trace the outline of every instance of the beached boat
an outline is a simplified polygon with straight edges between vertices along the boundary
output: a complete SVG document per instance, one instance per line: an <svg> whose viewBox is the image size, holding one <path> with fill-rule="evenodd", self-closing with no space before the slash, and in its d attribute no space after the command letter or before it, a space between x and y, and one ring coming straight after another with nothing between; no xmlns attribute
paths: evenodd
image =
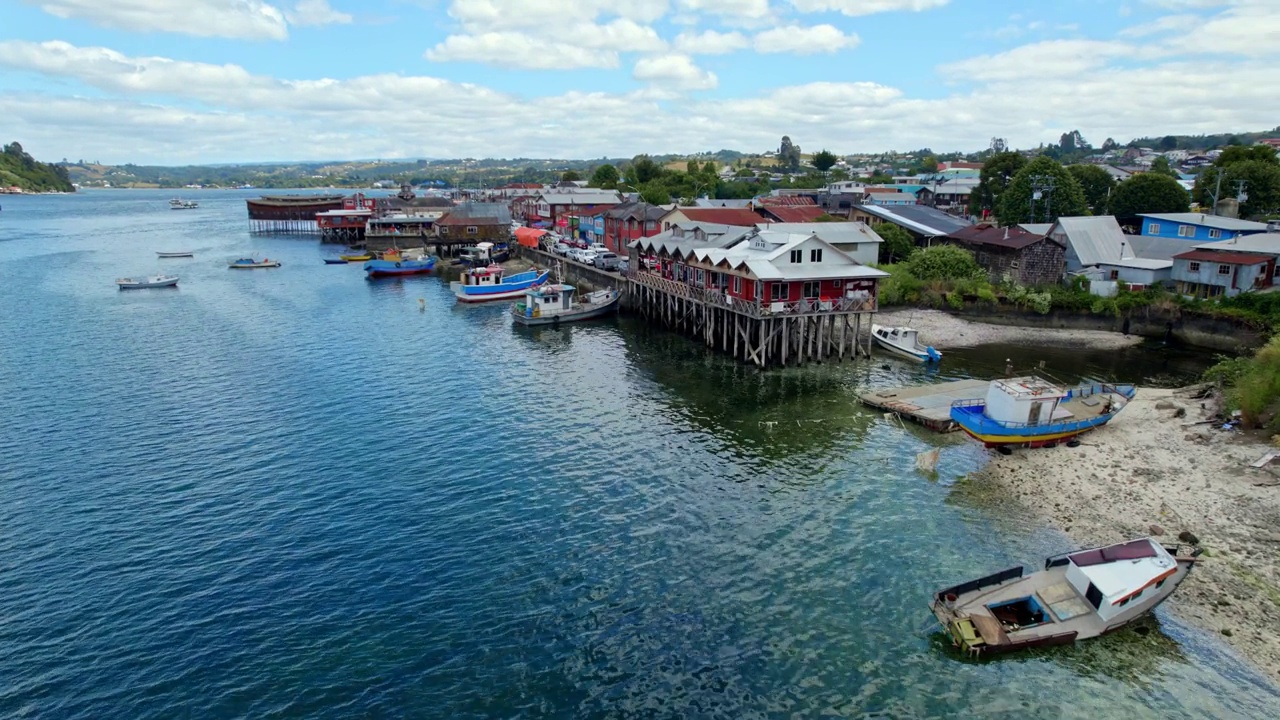
<svg viewBox="0 0 1280 720"><path fill-rule="evenodd" d="M367 253L356 255L340 255L339 258L344 261L351 262L365 262L374 259L374 255Z"/></svg>
<svg viewBox="0 0 1280 720"><path fill-rule="evenodd" d="M380 259L371 260L365 263L364 269L369 279L384 277L393 277L428 274L434 270L437 260L436 256L431 256L423 258L410 258L395 250L391 250L384 253Z"/></svg>
<svg viewBox="0 0 1280 720"><path fill-rule="evenodd" d="M515 322L531 326L550 325L587 320L607 315L617 310L620 297L618 290L607 289L589 293L575 302L576 287L565 284L550 284L526 289L524 301L513 304L512 311Z"/></svg>
<svg viewBox="0 0 1280 720"><path fill-rule="evenodd" d="M279 261L272 261L266 258L260 261L252 258L239 258L228 266L232 269L244 269L273 268L282 266Z"/></svg>
<svg viewBox="0 0 1280 720"><path fill-rule="evenodd" d="M509 276L500 265L492 265L485 267L471 268L464 273L461 281L452 281L449 286L460 302L475 303L515 299L521 297L529 288L543 285L549 277L549 271L539 271L535 269Z"/></svg>
<svg viewBox="0 0 1280 720"><path fill-rule="evenodd" d="M115 280L119 289L135 289L156 288L175 287L180 279L176 276L160 275L158 276L152 276L139 279L129 278L122 278Z"/></svg>
<svg viewBox="0 0 1280 720"><path fill-rule="evenodd" d="M1085 384L1068 388L1034 376L991 381L985 398L962 400L952 403L949 416L965 432L988 447L1011 446L1040 447L1066 440L1104 425L1124 408L1137 392L1135 386L1128 384Z"/></svg>
<svg viewBox="0 0 1280 720"><path fill-rule="evenodd" d="M481 267L504 262L509 259L509 249L505 243L496 245L490 242L479 242L475 246L462 249L458 258L453 261L453 265L464 265L470 267Z"/></svg>
<svg viewBox="0 0 1280 720"><path fill-rule="evenodd" d="M930 608L953 643L967 653L981 656L1037 647L1066 644L1112 632L1140 618L1169 597L1192 569L1201 550L1163 545L1148 537L1119 544L1047 558L1044 570L1025 575L1020 566L942 590L934 595Z"/></svg>
<svg viewBox="0 0 1280 720"><path fill-rule="evenodd" d="M344 265L348 264L348 261L342 259L324 258L323 261L325 264L338 265Z"/></svg>
<svg viewBox="0 0 1280 720"><path fill-rule="evenodd" d="M190 258L194 257L194 252L189 251L185 252L180 251L178 252L161 252L157 251L158 258Z"/></svg>
<svg viewBox="0 0 1280 720"><path fill-rule="evenodd" d="M872 338L878 345L892 353L911 359L924 362L938 362L942 357L941 353L931 346L927 346L919 341L919 332L909 327L891 327L872 324L871 329Z"/></svg>

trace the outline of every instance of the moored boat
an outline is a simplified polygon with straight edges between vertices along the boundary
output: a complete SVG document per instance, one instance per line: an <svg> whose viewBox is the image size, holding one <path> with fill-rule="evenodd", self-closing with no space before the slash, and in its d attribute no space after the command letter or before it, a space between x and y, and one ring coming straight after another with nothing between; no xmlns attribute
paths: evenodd
<svg viewBox="0 0 1280 720"><path fill-rule="evenodd" d="M518 323L531 326L550 325L587 320L604 316L617 310L620 297L618 290L607 289L589 293L575 302L576 287L565 284L550 284L529 288L524 292L525 298L512 306L513 319Z"/></svg>
<svg viewBox="0 0 1280 720"><path fill-rule="evenodd" d="M175 198L170 200L170 207L175 210L186 209L194 209L200 207L197 201L183 200Z"/></svg>
<svg viewBox="0 0 1280 720"><path fill-rule="evenodd" d="M252 258L239 258L228 266L232 269L244 269L273 268L282 266L279 261L272 261L266 258L260 261Z"/></svg>
<svg viewBox="0 0 1280 720"><path fill-rule="evenodd" d="M375 259L373 254L366 253L355 255L340 255L339 258L344 261L349 262L363 262Z"/></svg>
<svg viewBox="0 0 1280 720"><path fill-rule="evenodd" d="M988 447L1013 446L1040 447L1066 440L1104 425L1124 408L1137 392L1134 385L1097 383L1066 388L1034 376L991 381L985 398L955 401L951 406L950 417L964 432Z"/></svg>
<svg viewBox="0 0 1280 720"><path fill-rule="evenodd" d="M344 265L348 264L348 261L342 259L324 258L323 261L325 264L336 265Z"/></svg>
<svg viewBox="0 0 1280 720"><path fill-rule="evenodd" d="M1176 546L1166 547L1149 537L1122 543L1047 558L1044 570L1025 575L1020 566L936 592L929 607L954 645L974 656L998 654L1029 648L1066 644L1111 632L1137 620L1168 598L1186 577L1197 560L1201 550Z"/></svg>
<svg viewBox="0 0 1280 720"><path fill-rule="evenodd" d="M479 267L506 262L509 258L509 249L505 243L496 244L489 242L479 242L475 246L462 249L458 258L453 261L453 265L464 265L470 267Z"/></svg>
<svg viewBox="0 0 1280 720"><path fill-rule="evenodd" d="M380 259L371 260L365 263L364 269L369 279L384 277L392 277L428 274L434 270L437 260L435 256L412 259L395 250L384 252Z"/></svg>
<svg viewBox="0 0 1280 720"><path fill-rule="evenodd" d="M941 353L931 346L925 345L919 341L919 331L909 327L891 327L871 324L871 333L873 340L881 347L896 355L923 362L938 362L942 357Z"/></svg>
<svg viewBox="0 0 1280 720"><path fill-rule="evenodd" d="M137 279L131 278L122 278L115 280L119 289L137 289L154 288L175 287L180 279L176 276L160 275Z"/></svg>
<svg viewBox="0 0 1280 720"><path fill-rule="evenodd" d="M193 251L163 252L157 251L157 256L160 258L191 258L195 256Z"/></svg>
<svg viewBox="0 0 1280 720"><path fill-rule="evenodd" d="M485 267L470 268L462 277L462 281L452 281L449 286L460 302L475 303L515 299L523 296L527 289L545 284L549 276L549 271L539 271L535 269L509 276L499 264Z"/></svg>

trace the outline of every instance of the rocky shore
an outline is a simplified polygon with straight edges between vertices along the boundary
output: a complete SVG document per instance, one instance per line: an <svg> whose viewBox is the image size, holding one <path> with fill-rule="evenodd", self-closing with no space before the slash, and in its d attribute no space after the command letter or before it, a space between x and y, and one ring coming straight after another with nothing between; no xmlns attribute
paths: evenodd
<svg viewBox="0 0 1280 720"><path fill-rule="evenodd" d="M1080 446L1015 451L1009 456L994 454L988 466L971 478L1015 499L1086 547L1153 534L1169 544L1194 540L1205 550L1202 561L1169 601L1169 608L1184 619L1215 632L1274 681L1280 681L1280 547L1280 459L1261 470L1250 466L1276 447L1267 444L1267 438L1222 429L1216 401L1195 387L1182 390L1141 389L1133 402L1107 426L1083 437Z"/></svg>
<svg viewBox="0 0 1280 720"><path fill-rule="evenodd" d="M939 311L928 309L894 309L877 313L875 323L882 325L897 326L908 325L920 331L925 341L941 350L957 347L967 347L992 343L1024 343L1049 346L1106 349L1119 349L1141 343L1142 337L1106 331L1020 327L974 322Z"/></svg>

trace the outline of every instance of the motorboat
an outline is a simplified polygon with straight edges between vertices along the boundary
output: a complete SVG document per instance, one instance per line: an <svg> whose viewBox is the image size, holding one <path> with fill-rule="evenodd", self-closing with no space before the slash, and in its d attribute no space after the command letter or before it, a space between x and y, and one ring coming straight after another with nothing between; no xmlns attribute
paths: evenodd
<svg viewBox="0 0 1280 720"><path fill-rule="evenodd" d="M929 606L953 644L969 655L984 656L1037 647L1067 644L1112 632L1139 619L1168 598L1191 571L1201 552L1198 548L1163 545L1149 537L1047 558L1043 570L1024 575L1024 567L1016 567L938 591Z"/></svg>
<svg viewBox="0 0 1280 720"><path fill-rule="evenodd" d="M460 251L459 257L453 261L453 265L464 265L470 267L478 267L501 263L509 260L509 249L505 243L496 245L490 242L479 242L475 246L464 248Z"/></svg>
<svg viewBox="0 0 1280 720"><path fill-rule="evenodd" d="M339 259L329 258L324 258L323 261L325 264L336 265L345 265L349 264L348 261L338 258Z"/></svg>
<svg viewBox="0 0 1280 720"><path fill-rule="evenodd" d="M117 287L122 290L127 289L138 289L155 288L176 287L179 280L178 276L164 275L158 275L139 279L129 278L121 278L116 280Z"/></svg>
<svg viewBox="0 0 1280 720"><path fill-rule="evenodd" d="M363 253L356 255L340 255L339 258L344 261L349 262L363 262L375 259L372 253Z"/></svg>
<svg viewBox="0 0 1280 720"><path fill-rule="evenodd" d="M1136 394L1136 386L1129 384L1087 383L1072 387L1065 387L1036 376L991 380L985 398L960 400L951 404L950 417L967 434L990 448L1004 446L1041 447L1058 443L1102 426L1119 413Z"/></svg>
<svg viewBox="0 0 1280 720"><path fill-rule="evenodd" d="M871 330L872 338L879 346L896 355L923 362L938 362L942 357L941 353L931 346L924 345L919 339L919 331L909 327L893 327L871 324Z"/></svg>
<svg viewBox="0 0 1280 720"><path fill-rule="evenodd" d="M175 198L169 201L170 207L175 210L188 209L194 209L200 207L197 201L184 200Z"/></svg>
<svg viewBox="0 0 1280 720"><path fill-rule="evenodd" d="M191 251L165 252L161 252L157 251L157 256L162 259L167 258L193 258L195 253Z"/></svg>
<svg viewBox="0 0 1280 720"><path fill-rule="evenodd" d="M383 277L393 277L428 274L434 270L437 260L435 256L420 257L412 258L396 250L390 250L382 254L380 259L371 260L365 263L364 268L368 279Z"/></svg>
<svg viewBox="0 0 1280 720"><path fill-rule="evenodd" d="M507 276L502 266L494 264L484 267L472 267L463 274L461 281L454 281L449 284L459 302L476 303L515 299L523 296L527 289L545 284L549 276L549 271L532 270Z"/></svg>
<svg viewBox="0 0 1280 720"><path fill-rule="evenodd" d="M240 258L233 262L228 266L232 269L245 269L274 268L282 266L279 261L272 261L266 258L260 261L252 258Z"/></svg>
<svg viewBox="0 0 1280 720"><path fill-rule="evenodd" d="M513 304L512 312L515 322L527 326L558 325L562 323L582 321L605 316L618 310L620 293L612 288L589 293L576 301L576 287L566 284L546 284L526 289L524 301Z"/></svg>

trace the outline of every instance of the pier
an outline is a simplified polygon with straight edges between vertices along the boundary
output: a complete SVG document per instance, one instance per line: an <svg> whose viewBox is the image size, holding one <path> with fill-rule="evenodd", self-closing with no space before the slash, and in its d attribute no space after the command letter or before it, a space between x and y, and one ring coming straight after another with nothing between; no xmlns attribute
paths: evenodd
<svg viewBox="0 0 1280 720"><path fill-rule="evenodd" d="M950 417L952 402L985 396L990 381L970 379L910 387L884 389L863 394L859 397L863 403L871 407L896 414L901 417L940 432L950 432L958 429L958 425Z"/></svg>
<svg viewBox="0 0 1280 720"><path fill-rule="evenodd" d="M321 228L317 220L317 214L344 209L344 197L339 194L320 195L268 195L246 201L251 233L258 234L321 234Z"/></svg>

